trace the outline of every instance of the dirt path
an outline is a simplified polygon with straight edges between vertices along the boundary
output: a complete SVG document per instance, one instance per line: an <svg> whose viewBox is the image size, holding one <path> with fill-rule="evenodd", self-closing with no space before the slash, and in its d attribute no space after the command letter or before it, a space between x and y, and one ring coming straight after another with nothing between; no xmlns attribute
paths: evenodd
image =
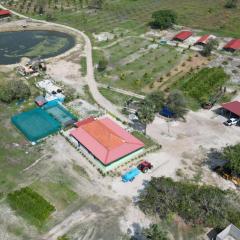
<svg viewBox="0 0 240 240"><path fill-rule="evenodd" d="M95 214L87 210L83 211L84 210L78 210L72 214L62 222L50 230L42 239L43 240L55 240L59 237L62 236L75 226L77 224L78 224L92 220L96 217Z"/></svg>

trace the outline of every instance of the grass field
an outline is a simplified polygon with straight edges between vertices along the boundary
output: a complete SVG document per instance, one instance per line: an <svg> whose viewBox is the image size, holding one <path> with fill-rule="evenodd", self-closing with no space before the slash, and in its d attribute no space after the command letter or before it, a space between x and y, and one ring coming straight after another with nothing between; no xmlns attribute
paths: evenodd
<svg viewBox="0 0 240 240"><path fill-rule="evenodd" d="M40 157L40 150L41 146L30 146L28 142L24 138L10 122L10 117L16 112L18 107L14 104L10 105L0 104L0 133L1 131L0 140L0 167L1 171L0 178L0 192L8 192L12 190L16 185L24 179L24 174L22 170L32 164L36 160Z"/></svg>
<svg viewBox="0 0 240 240"><path fill-rule="evenodd" d="M221 87L225 86L226 83L229 78L229 77L224 71L222 68L205 68L197 72L186 75L182 78L179 79L172 87L172 88L176 88L182 90L187 98L189 99L189 102L192 108L198 108L203 103L210 101L219 93Z"/></svg>
<svg viewBox="0 0 240 240"><path fill-rule="evenodd" d="M114 104L119 106L123 107L127 100L132 99L132 97L116 92L113 91L108 89L103 88L99 88L100 93L106 98Z"/></svg>
<svg viewBox="0 0 240 240"><path fill-rule="evenodd" d="M31 189L32 189L40 194L49 201L54 204L54 205L58 211L62 210L72 203L76 200L78 199L78 195L73 191L71 190L70 185L69 187L67 183L59 181L58 182L46 181L42 180L44 181L38 181L31 185Z"/></svg>
<svg viewBox="0 0 240 240"><path fill-rule="evenodd" d="M214 32L223 35L239 37L240 33L239 22L240 8L234 9L229 9L223 8L227 0L181 0L140 0L136 1L130 0L120 0L116 1L106 0L101 10L89 9L85 4L82 8L78 1L70 1L66 0L56 1L41 1L35 0L31 1L19 0L16 5L11 4L7 4L7 6L11 7L25 14L37 16L39 10L34 6L39 6L40 2L43 7L43 16L39 17L45 19L51 15L50 21L52 20L67 24L82 30L93 33L93 32L112 31L117 28L123 30L127 34L126 30L138 35L146 30L149 21L150 21L152 12L162 9L172 9L177 12L179 24L202 29L208 31ZM8 3L12 3L12 1L4 1Z"/></svg>
<svg viewBox="0 0 240 240"><path fill-rule="evenodd" d="M31 224L32 224L38 227L41 227L50 215L55 209L53 206L37 193L30 188L26 187L12 193L8 194L7 200L13 210L14 210Z"/></svg>
<svg viewBox="0 0 240 240"><path fill-rule="evenodd" d="M111 86L129 90L137 92L144 92L144 87L150 85L162 76L170 71L175 66L181 61L182 55L178 52L174 48L165 46L160 46L156 49L148 49L142 50L138 48L138 51L136 52L135 44L135 40L133 38L131 43L129 43L129 49L134 48L133 52L130 49L127 53L124 48L124 54L119 54L120 50L118 45L114 45L111 49L105 49L105 55L109 56L109 67L104 73L100 73L96 72L97 80L102 83L107 84ZM135 51L134 55L130 54Z"/></svg>

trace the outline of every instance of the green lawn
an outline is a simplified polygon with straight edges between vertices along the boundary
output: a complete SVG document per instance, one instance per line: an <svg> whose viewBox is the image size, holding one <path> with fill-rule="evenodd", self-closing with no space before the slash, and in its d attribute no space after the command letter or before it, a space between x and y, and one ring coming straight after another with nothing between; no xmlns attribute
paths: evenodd
<svg viewBox="0 0 240 240"><path fill-rule="evenodd" d="M101 88L99 88L100 93L111 102L116 105L123 107L127 100L134 98L117 92L116 92L109 89Z"/></svg>
<svg viewBox="0 0 240 240"><path fill-rule="evenodd" d="M7 200L13 210L14 210L31 224L35 225L37 227L42 227L45 222L49 217L54 210L55 212L55 208L41 196L30 188L26 187L12 193L8 194Z"/></svg>
<svg viewBox="0 0 240 240"><path fill-rule="evenodd" d="M181 78L175 83L173 85L171 88L175 88L179 89L183 91L185 95L189 100L191 107L194 108L200 107L201 104L210 101L214 99L219 92L220 88L224 86L230 77L224 72L223 68L205 68L201 70L200 71L188 74Z"/></svg>
<svg viewBox="0 0 240 240"><path fill-rule="evenodd" d="M47 12L52 12L52 17L55 21L63 23L91 33L97 33L105 31L114 31L114 29L120 29L124 34L128 34L127 30L134 34L138 35L146 30L148 26L147 25L151 18L152 12L162 9L172 9L177 12L179 24L202 29L208 31L218 33L222 35L240 37L240 31L239 24L240 6L236 9L229 9L223 8L227 0L181 0L158 0L120 0L116 1L106 0L102 10L90 10L86 7L82 9L78 1L71 1L64 0L60 1L47 1L43 2L43 6L46 12L40 18L46 19ZM39 0L34 0L30 2L30 7L28 6L29 2L24 0L19 0L17 6L14 8L25 14L38 16L33 11L34 7Z"/></svg>

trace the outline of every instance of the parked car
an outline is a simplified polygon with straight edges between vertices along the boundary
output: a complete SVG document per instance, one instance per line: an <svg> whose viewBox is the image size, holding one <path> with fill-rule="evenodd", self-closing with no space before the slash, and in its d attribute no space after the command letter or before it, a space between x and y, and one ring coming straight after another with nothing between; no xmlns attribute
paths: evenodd
<svg viewBox="0 0 240 240"><path fill-rule="evenodd" d="M128 181L132 182L135 178L136 176L140 174L140 170L138 168L134 168L124 174L123 176L122 174L122 181L125 182L130 182Z"/></svg>
<svg viewBox="0 0 240 240"><path fill-rule="evenodd" d="M137 168L142 172L145 173L149 171L149 170L153 168L153 165L147 161L144 161L140 163Z"/></svg>
<svg viewBox="0 0 240 240"><path fill-rule="evenodd" d="M239 119L235 118L231 118L224 122L225 125L228 126L237 125L239 121Z"/></svg>

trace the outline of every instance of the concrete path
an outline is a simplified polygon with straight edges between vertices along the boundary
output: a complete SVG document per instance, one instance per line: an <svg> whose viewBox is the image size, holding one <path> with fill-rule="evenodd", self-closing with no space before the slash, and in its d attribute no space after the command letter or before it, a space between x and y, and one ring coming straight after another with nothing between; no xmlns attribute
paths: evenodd
<svg viewBox="0 0 240 240"><path fill-rule="evenodd" d="M92 95L95 101L103 108L112 115L119 118L122 121L129 122L129 119L119 112L116 106L112 104L112 103L102 96L98 89L94 74L94 69L92 55L92 45L90 40L88 36L83 32L71 27L61 24L48 22L43 20L36 20L23 15L11 10L12 14L13 14L20 17L21 18L32 21L32 22L36 22L50 25L51 26L55 26L59 27L64 28L73 32L83 38L85 42L85 48L87 63L87 72L86 77L90 92ZM0 4L0 8L4 9L8 9L4 7L4 6Z"/></svg>

